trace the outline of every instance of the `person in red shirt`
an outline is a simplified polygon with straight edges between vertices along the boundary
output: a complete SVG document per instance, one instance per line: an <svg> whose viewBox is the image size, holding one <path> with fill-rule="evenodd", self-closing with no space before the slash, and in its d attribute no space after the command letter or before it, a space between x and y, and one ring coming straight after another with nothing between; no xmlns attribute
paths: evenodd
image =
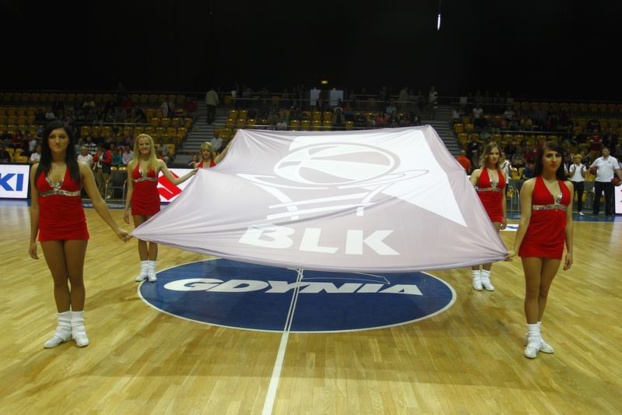
<svg viewBox="0 0 622 415"><path fill-rule="evenodd" d="M460 155L456 157L456 159L462 166L465 170L466 174L470 174L471 170L472 164L468 157L466 156L466 152L465 150L461 150Z"/></svg>

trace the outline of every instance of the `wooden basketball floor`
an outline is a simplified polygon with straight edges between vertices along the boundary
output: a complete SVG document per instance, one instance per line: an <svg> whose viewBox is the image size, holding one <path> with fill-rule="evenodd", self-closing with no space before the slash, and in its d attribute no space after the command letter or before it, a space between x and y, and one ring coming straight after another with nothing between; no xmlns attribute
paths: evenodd
<svg viewBox="0 0 622 415"><path fill-rule="evenodd" d="M458 298L450 308L427 319L395 327L363 331L323 334L272 333L217 327L177 318L150 307L138 295L134 277L138 268L136 241L121 243L91 208L86 211L91 235L85 269L87 289L86 324L91 344L82 350L70 342L50 350L43 349L43 342L54 332L55 316L51 278L43 258L37 261L28 257L29 219L26 202L0 203L1 238L0 269L2 303L0 307L0 414L10 414L356 414L622 414L622 328L620 322L622 282L622 216L609 221L591 221L587 215L575 223L575 264L569 272L560 271L551 291L544 326L547 341L555 347L555 353L530 360L522 356L525 325L523 314L523 277L520 259L493 265L494 293L473 291L468 268L429 272L452 285ZM205 256L161 245L158 266L160 270L180 264L205 260ZM501 232L504 242L510 247L515 233ZM122 223L122 210L112 210L115 219Z"/></svg>

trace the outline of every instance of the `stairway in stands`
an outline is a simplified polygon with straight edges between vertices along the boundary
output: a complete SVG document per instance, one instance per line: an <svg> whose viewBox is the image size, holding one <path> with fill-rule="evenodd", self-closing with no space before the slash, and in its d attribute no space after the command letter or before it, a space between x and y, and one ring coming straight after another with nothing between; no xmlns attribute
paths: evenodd
<svg viewBox="0 0 622 415"><path fill-rule="evenodd" d="M451 154L455 157L459 155L460 151L460 147L451 127L451 121L452 107L449 105L444 106L440 105L435 115L434 119L422 119L422 125L428 124L432 126L440 137Z"/></svg>
<svg viewBox="0 0 622 415"><path fill-rule="evenodd" d="M172 166L177 167L187 167L192 158L192 154L200 152L200 147L204 142L211 141L214 137L214 129L221 128L225 125L227 111L223 108L218 108L216 114L215 121L211 125L207 124L206 109L206 105L203 99L193 100L197 106L197 117L193 126L189 132L187 138L177 151Z"/></svg>

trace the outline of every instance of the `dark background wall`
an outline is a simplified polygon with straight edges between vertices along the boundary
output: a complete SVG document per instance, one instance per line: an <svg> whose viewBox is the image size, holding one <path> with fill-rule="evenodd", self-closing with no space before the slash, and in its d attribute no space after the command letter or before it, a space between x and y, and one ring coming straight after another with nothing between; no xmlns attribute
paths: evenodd
<svg viewBox="0 0 622 415"><path fill-rule="evenodd" d="M128 90L179 91L203 91L213 85L225 90L232 89L235 83L248 85L257 90L264 86L275 92L301 84L310 87L327 77L331 86L373 92L387 84L396 94L403 86L424 91L434 84L442 95L463 95L478 89L521 97L622 100L619 57L621 51L620 2L600 0L585 2L558 0L490 1L472 0L444 0L440 6L443 16L441 30L436 30L439 0L376 2L315 0L311 2L273 1L253 2L226 0L127 0L54 2L31 0L1 0L0 5L3 53L0 89L115 89L120 80Z"/></svg>

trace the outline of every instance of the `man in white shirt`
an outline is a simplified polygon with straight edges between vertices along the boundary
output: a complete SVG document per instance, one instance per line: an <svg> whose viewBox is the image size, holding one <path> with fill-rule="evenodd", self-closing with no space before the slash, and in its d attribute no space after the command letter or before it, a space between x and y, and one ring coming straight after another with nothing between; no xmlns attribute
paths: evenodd
<svg viewBox="0 0 622 415"><path fill-rule="evenodd" d="M215 118L216 110L217 105L218 107L219 102L219 98L217 92L212 87L206 94L205 98L206 108L207 123L212 124Z"/></svg>
<svg viewBox="0 0 622 415"><path fill-rule="evenodd" d="M130 146L125 146L125 148L124 152L122 156L122 161L123 165L127 166L130 161L132 160L133 156L133 152Z"/></svg>
<svg viewBox="0 0 622 415"><path fill-rule="evenodd" d="M597 216L599 214L600 200L603 191L605 196L605 215L608 216L615 214L614 191L614 186L611 181L616 174L622 180L622 171L617 159L610 155L610 151L608 147L603 147L601 151L602 156L596 159L590 166L590 171L596 170L596 176L594 185L595 195L594 193L593 215Z"/></svg>
<svg viewBox="0 0 622 415"><path fill-rule="evenodd" d="M91 170L93 166L93 157L89 152L87 147L83 146L82 145L80 152L81 153L77 156L77 160L84 163L88 165Z"/></svg>
<svg viewBox="0 0 622 415"><path fill-rule="evenodd" d="M40 162L41 154L42 150L42 146L41 144L37 144L35 148L35 152L32 153L29 160L30 164L35 164L39 162Z"/></svg>

